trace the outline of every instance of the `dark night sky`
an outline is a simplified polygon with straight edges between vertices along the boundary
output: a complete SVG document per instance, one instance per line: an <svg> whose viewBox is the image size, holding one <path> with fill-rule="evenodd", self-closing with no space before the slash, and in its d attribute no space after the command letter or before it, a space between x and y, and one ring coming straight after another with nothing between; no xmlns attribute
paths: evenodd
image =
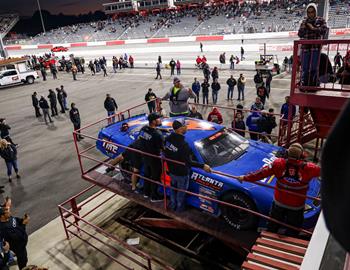
<svg viewBox="0 0 350 270"><path fill-rule="evenodd" d="M57 14L61 12L66 15L70 15L74 14L87 13L90 11L102 10L102 3L113 2L114 1L100 0L39 0L42 10L48 10L52 14ZM1 4L0 13L9 12L16 12L22 15L27 15L31 16L38 8L37 4L37 0L0 0Z"/></svg>

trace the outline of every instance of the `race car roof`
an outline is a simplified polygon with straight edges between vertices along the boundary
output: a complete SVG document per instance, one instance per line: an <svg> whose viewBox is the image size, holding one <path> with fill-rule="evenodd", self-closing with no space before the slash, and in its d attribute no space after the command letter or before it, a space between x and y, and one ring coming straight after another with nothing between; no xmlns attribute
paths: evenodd
<svg viewBox="0 0 350 270"><path fill-rule="evenodd" d="M146 114L135 116L130 118L108 126L104 128L100 131L100 136L120 142L125 145L130 144L138 135L140 129L144 126L148 124L147 116ZM173 121L178 120L184 120L187 126L186 141L190 143L207 137L214 134L224 126L203 120L186 117L172 117L170 118L162 118L162 125L157 128L165 133L169 133L173 132L172 125ZM123 123L128 123L128 129L125 131L120 131Z"/></svg>

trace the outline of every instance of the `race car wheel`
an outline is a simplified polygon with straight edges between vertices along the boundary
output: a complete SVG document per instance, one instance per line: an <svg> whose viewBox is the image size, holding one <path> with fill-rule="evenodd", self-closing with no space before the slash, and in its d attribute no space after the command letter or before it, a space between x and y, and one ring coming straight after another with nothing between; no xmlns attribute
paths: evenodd
<svg viewBox="0 0 350 270"><path fill-rule="evenodd" d="M221 214L224 220L231 226L237 230L246 230L256 228L258 219L256 216L245 211L244 210L236 209L232 207L221 205ZM242 193L233 191L227 193L223 195L222 200L228 203L240 206L251 210L256 211L256 207L254 202L246 195Z"/></svg>
<svg viewBox="0 0 350 270"><path fill-rule="evenodd" d="M26 78L26 82L29 84L33 84L34 82L34 78L31 76Z"/></svg>
<svg viewBox="0 0 350 270"><path fill-rule="evenodd" d="M132 171L132 167L131 167L129 162L127 160L123 160L120 165L122 170L121 170L121 173L123 177L126 182L130 182L131 180L131 175L130 171ZM125 170L127 171L122 171Z"/></svg>

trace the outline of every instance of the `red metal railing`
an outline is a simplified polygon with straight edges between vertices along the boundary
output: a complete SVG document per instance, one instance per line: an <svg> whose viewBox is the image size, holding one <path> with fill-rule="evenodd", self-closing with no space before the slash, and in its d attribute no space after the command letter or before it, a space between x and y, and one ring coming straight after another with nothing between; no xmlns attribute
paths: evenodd
<svg viewBox="0 0 350 270"><path fill-rule="evenodd" d="M95 203L95 200L108 190L104 189L97 192L88 199L78 204L77 201L84 195L96 187L96 185L92 185L86 189L62 203L58 206L61 218L62 219L67 239L69 239L73 236L78 238L102 253L125 269L133 270L137 266L142 269L152 270L154 266L161 267L161 269L174 270L174 269L158 259L126 243L121 239L109 233L88 221L86 220L90 214L115 197L118 194L113 194L92 207L87 212L81 213L84 209L84 206L87 207L89 203ZM108 251L101 247L96 245L102 245L108 249ZM96 244L93 243L94 240Z"/></svg>

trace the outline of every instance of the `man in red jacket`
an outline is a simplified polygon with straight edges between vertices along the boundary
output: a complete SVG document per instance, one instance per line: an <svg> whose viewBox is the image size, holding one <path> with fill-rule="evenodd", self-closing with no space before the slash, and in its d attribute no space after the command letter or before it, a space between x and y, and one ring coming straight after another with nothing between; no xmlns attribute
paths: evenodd
<svg viewBox="0 0 350 270"><path fill-rule="evenodd" d="M275 175L277 179L273 202L270 214L271 217L287 224L297 227L302 227L304 216L304 210L306 197L304 197L307 193L311 179L320 175L320 167L314 163L302 161L303 153L303 147L297 143L293 143L288 149L288 158L279 158L274 161L271 166L266 166L255 172L250 173L244 176L239 176L237 180L242 181L254 182L269 176ZM277 232L280 227L279 223L269 222L267 227L270 232ZM299 235L297 231L287 228L286 235L293 236ZM293 192L303 196L295 195L287 192Z"/></svg>

